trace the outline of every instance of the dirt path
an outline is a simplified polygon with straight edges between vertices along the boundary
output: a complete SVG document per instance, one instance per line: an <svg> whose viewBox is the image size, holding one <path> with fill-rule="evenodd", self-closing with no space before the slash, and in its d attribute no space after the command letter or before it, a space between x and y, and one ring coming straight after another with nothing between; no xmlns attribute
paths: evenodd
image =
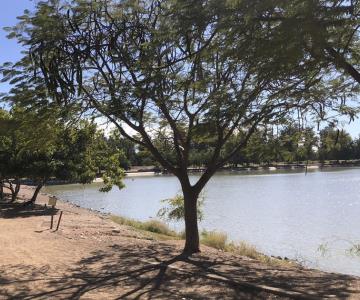
<svg viewBox="0 0 360 300"><path fill-rule="evenodd" d="M152 240L136 230L115 224L105 216L59 201L56 209L63 210L63 218L59 231L49 230L51 209L43 207L49 198L42 194L35 209L0 205L0 299L288 299L293 298L316 299L332 298L339 299L360 299L360 278L293 267L292 268L268 266L251 259L237 256L204 247L202 253L188 258L180 257L182 241L161 242ZM31 188L25 187L20 194L26 198L31 192ZM56 222L59 214L57 210Z"/></svg>

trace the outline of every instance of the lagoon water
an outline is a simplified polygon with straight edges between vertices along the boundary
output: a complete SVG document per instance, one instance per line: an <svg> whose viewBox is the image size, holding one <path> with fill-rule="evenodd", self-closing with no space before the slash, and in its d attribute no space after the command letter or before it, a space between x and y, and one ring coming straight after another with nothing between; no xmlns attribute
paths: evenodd
<svg viewBox="0 0 360 300"><path fill-rule="evenodd" d="M202 229L226 232L230 240L237 241L244 240L254 245L264 253L298 260L307 266L329 271L360 275L360 256L352 256L348 250L355 243L360 243L360 169L328 169L323 171L317 170L310 172L305 176L304 172L290 171L247 172L217 173L206 187L204 195L205 199L203 208L204 218L200 225ZM164 205L160 200L172 197L181 190L179 184L174 176L158 176L130 177L125 179L126 186L122 191L115 188L109 193L98 192L100 184L48 186L46 191L80 206L140 220L155 218L158 210ZM184 225L180 223L172 223L171 226L180 231ZM318 249L321 244L328 250L324 253ZM195 181L198 175L193 175L191 180Z"/></svg>

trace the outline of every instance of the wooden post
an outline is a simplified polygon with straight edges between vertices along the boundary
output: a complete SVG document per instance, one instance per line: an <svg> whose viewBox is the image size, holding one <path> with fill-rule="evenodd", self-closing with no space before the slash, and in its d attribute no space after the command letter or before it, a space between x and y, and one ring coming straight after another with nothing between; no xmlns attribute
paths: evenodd
<svg viewBox="0 0 360 300"><path fill-rule="evenodd" d="M51 220L50 229L54 228L53 227L54 214L54 210L55 206L53 204L51 207L52 210L51 215Z"/></svg>
<svg viewBox="0 0 360 300"><path fill-rule="evenodd" d="M60 216L58 221L57 226L55 231L57 231L59 228L63 213L63 211L61 211Z"/></svg>
<svg viewBox="0 0 360 300"><path fill-rule="evenodd" d="M54 216L55 215L51 214L51 220L50 229L54 228L53 227L53 222Z"/></svg>

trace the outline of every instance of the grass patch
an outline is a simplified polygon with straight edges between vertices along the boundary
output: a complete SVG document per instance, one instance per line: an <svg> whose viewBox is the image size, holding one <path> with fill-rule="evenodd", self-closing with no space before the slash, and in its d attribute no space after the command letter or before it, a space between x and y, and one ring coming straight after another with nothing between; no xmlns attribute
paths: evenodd
<svg viewBox="0 0 360 300"><path fill-rule="evenodd" d="M226 233L214 231L203 231L201 235L201 243L210 247L211 247L228 252L258 260L268 265L285 266L294 266L298 264L293 261L269 256L262 253L258 251L256 247L245 242L233 243L235 242L228 242L228 238Z"/></svg>
<svg viewBox="0 0 360 300"><path fill-rule="evenodd" d="M227 242L227 236L226 234L222 232L212 231L206 231L204 230L201 234L201 243L210 247L217 248L215 249L225 250Z"/></svg>
<svg viewBox="0 0 360 300"><path fill-rule="evenodd" d="M164 223L158 220L151 220L143 222L123 217L111 215L110 219L117 224L129 226L133 228L141 231L145 233L148 232L153 234L152 238L163 240L175 239L179 239L180 235L176 232L172 230Z"/></svg>
<svg viewBox="0 0 360 300"><path fill-rule="evenodd" d="M238 254L239 255L244 256L255 259L259 259L262 254L257 250L255 246L252 245L242 241L241 242L234 244L236 243L232 243L232 242L226 245L225 250L226 251Z"/></svg>
<svg viewBox="0 0 360 300"><path fill-rule="evenodd" d="M154 220L150 220L143 223L142 222L142 227L144 227L139 229L141 229L155 233L171 236L178 236L178 234L174 231L169 228L166 224L161 222L162 221Z"/></svg>
<svg viewBox="0 0 360 300"><path fill-rule="evenodd" d="M258 260L259 261L269 265L286 266L294 266L298 264L293 261L268 256L258 251L256 247L245 242L234 243L229 241L226 233L215 231L203 231L201 234L201 243L204 245L228 252ZM121 225L125 225L131 227L144 233L145 237L156 240L164 240L185 239L185 232L179 233L172 230L164 223L158 220L151 220L144 222L139 221L119 216L112 215L110 219L116 223Z"/></svg>

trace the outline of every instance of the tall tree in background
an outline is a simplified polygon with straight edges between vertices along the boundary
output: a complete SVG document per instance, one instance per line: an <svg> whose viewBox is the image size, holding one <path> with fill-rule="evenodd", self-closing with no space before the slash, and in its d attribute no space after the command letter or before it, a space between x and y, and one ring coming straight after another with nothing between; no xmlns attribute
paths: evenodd
<svg viewBox="0 0 360 300"><path fill-rule="evenodd" d="M320 131L319 146L319 160L324 161L325 159L330 160L343 160L351 158L353 153L351 136L343 130L339 130L334 128L330 126L328 126Z"/></svg>
<svg viewBox="0 0 360 300"><path fill-rule="evenodd" d="M232 2L214 1L74 1L70 3L53 0L39 3L35 14L26 13L17 27L11 30L10 37L16 37L28 50L28 54L20 63L3 67L4 80L11 79L17 88L45 83L50 94L59 104L79 107L88 113L95 112L107 118L124 137L148 150L161 165L179 179L184 197L184 213L186 240L184 252L191 253L199 251L199 238L197 220L197 201L199 194L214 173L243 148L258 126L279 119L294 117L294 111L316 109L324 111L329 106L336 110L339 92L351 95L351 86L327 81L329 69L326 65L319 65L316 59L297 52L283 56L285 49L273 39L269 39L273 28L265 26L252 9L252 1L235 1L236 13ZM206 170L196 182L190 182L188 168L192 157L202 149L207 150L203 164ZM277 58L268 48L279 49Z"/></svg>

